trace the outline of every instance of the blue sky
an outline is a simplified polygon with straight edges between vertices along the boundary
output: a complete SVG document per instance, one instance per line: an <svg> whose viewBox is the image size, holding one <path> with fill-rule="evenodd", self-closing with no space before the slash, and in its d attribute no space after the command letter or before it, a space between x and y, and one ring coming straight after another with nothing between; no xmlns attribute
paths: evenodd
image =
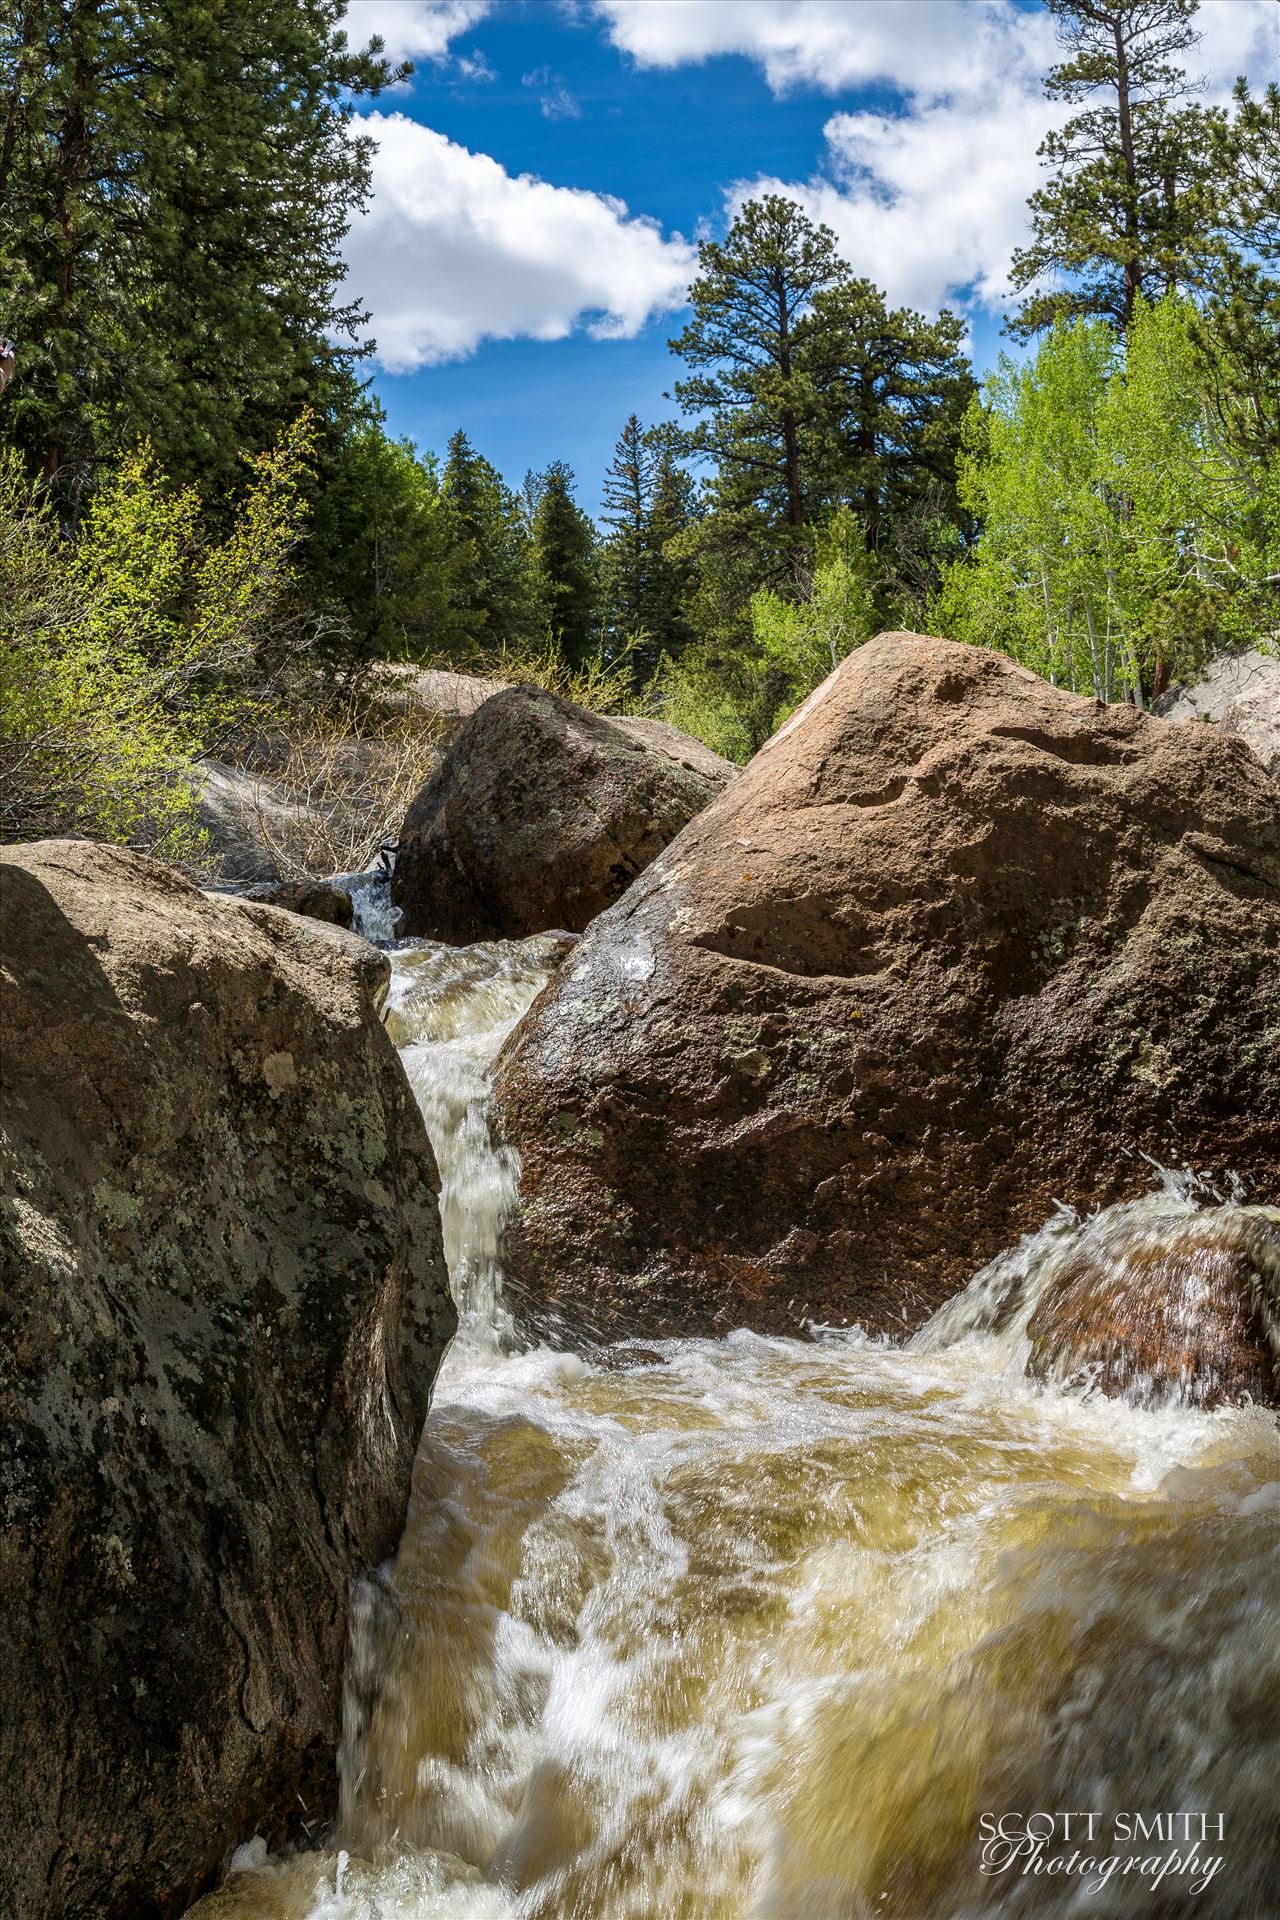
<svg viewBox="0 0 1280 1920"><path fill-rule="evenodd" d="M1005 266L1025 227L1025 198L1036 180L1035 146L1050 122L1039 79L1055 52L1051 25L1038 0L351 0L346 23L353 40L381 32L391 52L414 59L416 73L364 117L377 143L372 204L348 237L350 284L372 310L374 381L391 429L439 452L457 425L517 485L528 467L564 457L577 471L581 503L595 511L604 467L626 415L673 417L665 395L679 369L665 342L679 327L697 239L724 234L736 201L762 189L787 191L835 228L846 258L899 302L934 311L945 301L966 317L980 371L1000 352ZM1217 94L1242 70L1260 82L1280 64L1280 9L1273 0L1202 0L1200 66Z"/></svg>

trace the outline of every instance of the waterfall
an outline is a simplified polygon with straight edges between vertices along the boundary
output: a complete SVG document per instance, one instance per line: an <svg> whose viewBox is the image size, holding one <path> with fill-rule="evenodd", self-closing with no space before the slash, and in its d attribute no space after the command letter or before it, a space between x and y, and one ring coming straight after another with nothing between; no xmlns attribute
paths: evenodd
<svg viewBox="0 0 1280 1920"><path fill-rule="evenodd" d="M393 953L391 984L385 1016L424 1116L441 1177L440 1207L444 1250L464 1344L493 1350L511 1344L511 1322L501 1299L499 1253L502 1229L518 1195L518 1156L493 1144L488 1115L491 1070L503 1043L541 989L563 945L562 936L548 935L463 948L417 942Z"/></svg>
<svg viewBox="0 0 1280 1920"><path fill-rule="evenodd" d="M1182 1914L1249 1920L1280 1913L1275 1794L1280 1762L1280 1432L1261 1407L1205 1412L1172 1397L1151 1407L1024 1377L1031 1319L1066 1258L1156 1241L1172 1221L1228 1230L1248 1209L1171 1175L1148 1198L1085 1221L1065 1212L989 1267L906 1346L830 1329L805 1340L748 1335L661 1341L588 1360L514 1344L502 1304L497 1247L519 1170L488 1134L491 1063L557 956L545 942L458 949L408 944L396 952L387 1018L426 1116L441 1173L446 1246L463 1329L440 1376L418 1460L407 1532L393 1567L358 1600L366 1627L351 1665L342 1824L330 1847L279 1860L249 1846L200 1920L1053 1920ZM1061 1833L1060 1818L1087 1814L1094 1831Z"/></svg>
<svg viewBox="0 0 1280 1920"><path fill-rule="evenodd" d="M396 938L402 912L391 901L391 872L389 867L380 866L371 869L333 875L330 883L345 891L351 899L353 912L352 930L374 944L385 947L390 946Z"/></svg>

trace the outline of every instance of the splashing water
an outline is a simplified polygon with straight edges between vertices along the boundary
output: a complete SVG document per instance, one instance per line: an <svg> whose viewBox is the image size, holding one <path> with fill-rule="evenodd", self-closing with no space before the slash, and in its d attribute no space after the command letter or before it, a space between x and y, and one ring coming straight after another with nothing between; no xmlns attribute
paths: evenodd
<svg viewBox="0 0 1280 1920"><path fill-rule="evenodd" d="M490 1143L485 1107L490 1065L554 957L543 943L459 949L400 951L387 1018L425 1111L442 1172L446 1244L465 1331L444 1365L417 1464L409 1520L397 1561L366 1606L347 1688L354 1700L335 1850L273 1861L259 1844L198 1911L202 1920L983 1920L1202 1914L1213 1920L1273 1920L1280 1911L1280 1439L1272 1413L1136 1406L1026 1381L1027 1323L1063 1253L1097 1235L1210 1212L1187 1180L1090 1223L1064 1215L985 1271L904 1348L846 1331L800 1341L740 1334L619 1349L590 1363L544 1349L517 1353L501 1305L496 1246L519 1169ZM984 1819L1093 1813L1092 1844L1060 1843L1005 1863L984 1846ZM1176 1814L1222 1822L1198 1853L1219 1862L1198 1894L1183 1867L1137 1866L1195 1847L1117 1840L1119 1828Z"/></svg>
<svg viewBox="0 0 1280 1920"><path fill-rule="evenodd" d="M510 1344L511 1321L501 1301L498 1257L501 1232L517 1196L518 1162L514 1153L492 1146L487 1115L491 1068L504 1041L532 1003L565 943L559 936L545 935L529 940L461 948L420 943L396 952L385 1018L426 1121L441 1177L440 1207L445 1257L464 1347L488 1348Z"/></svg>
<svg viewBox="0 0 1280 1920"><path fill-rule="evenodd" d="M333 875L330 883L346 892L351 900L353 909L352 930L374 944L386 947L395 940L402 917L401 910L391 902L391 870L382 866L371 869Z"/></svg>

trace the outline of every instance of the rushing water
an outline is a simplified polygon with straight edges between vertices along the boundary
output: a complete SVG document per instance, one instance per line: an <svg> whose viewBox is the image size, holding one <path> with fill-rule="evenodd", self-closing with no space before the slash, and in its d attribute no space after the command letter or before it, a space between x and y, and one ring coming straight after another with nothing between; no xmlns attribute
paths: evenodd
<svg viewBox="0 0 1280 1920"><path fill-rule="evenodd" d="M200 1920L962 1920L1201 1913L1219 1920L1277 1920L1280 1903L1280 1442L1273 1414L1151 1410L1026 1382L1026 1320L1045 1274L1073 1240L1100 1229L1065 1215L989 1270L903 1349L847 1332L800 1341L740 1335L617 1349L606 1364L516 1346L502 1310L496 1245L518 1169L490 1147L485 1107L490 1062L539 987L555 945L545 940L462 950L416 946L398 953L388 1019L427 1119L442 1170L444 1234L463 1330L444 1363L418 1461L406 1537L390 1575L367 1586L357 1610L339 1832L330 1850L274 1861L252 1843ZM1106 1221L1110 1234L1199 1210L1187 1188L1167 1181L1158 1196ZM1016 1840L1029 1817L1050 1842L1010 1854L992 1823Z"/></svg>
<svg viewBox="0 0 1280 1920"><path fill-rule="evenodd" d="M382 864L372 868L333 875L331 883L347 893L352 903L352 927L355 932L377 945L388 946L395 940L402 913L391 901L391 869Z"/></svg>

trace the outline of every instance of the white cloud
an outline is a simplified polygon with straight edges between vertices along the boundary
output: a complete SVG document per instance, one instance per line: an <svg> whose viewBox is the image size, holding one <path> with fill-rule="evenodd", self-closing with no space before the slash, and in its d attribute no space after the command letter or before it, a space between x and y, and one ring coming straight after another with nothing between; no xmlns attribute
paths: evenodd
<svg viewBox="0 0 1280 1920"><path fill-rule="evenodd" d="M553 89L543 94L540 99L540 110L543 117L552 120L581 118L581 108L576 99L562 83Z"/></svg>
<svg viewBox="0 0 1280 1920"><path fill-rule="evenodd" d="M589 0L617 46L643 65L668 68L734 52L756 60L777 92L803 85L833 92L879 84L899 95L894 111L840 111L827 119L822 169L810 180L746 179L730 190L732 203L769 189L789 194L834 229L852 266L884 287L892 301L931 310L946 302L1000 307L1010 255L1026 236L1026 200L1040 176L1035 150L1057 111L1042 99L1042 74L1056 56L1051 18L1002 0L676 0ZM693 247L605 195L508 174L493 158L469 151L401 114L372 114L362 122L376 138L372 203L348 239L351 289L371 308L380 364L396 372L469 354L484 338L560 338L582 327L596 337L631 337L654 315L678 307L697 264ZM353 43L380 31L394 56L445 62L452 42L491 10L492 0L350 0L346 21ZM1239 70L1260 81L1274 72L1280 12L1274 0L1203 0L1201 60L1213 96L1223 96ZM570 112L574 103L554 93L555 76L541 68L524 81L545 87L544 112Z"/></svg>
<svg viewBox="0 0 1280 1920"><path fill-rule="evenodd" d="M479 49L474 49L470 55L458 56L455 64L458 74L464 79L479 82L491 82L497 79L497 74Z"/></svg>
<svg viewBox="0 0 1280 1920"><path fill-rule="evenodd" d="M589 191L559 187L529 175L512 176L492 157L474 153L400 113L366 115L361 123L375 138L372 202L347 239L350 290L370 308L379 364L394 373L467 355L485 338L559 339L583 325L594 338L630 338L654 315L680 306L696 265L695 250L677 235L667 239L654 221L630 214L622 201Z"/></svg>
<svg viewBox="0 0 1280 1920"><path fill-rule="evenodd" d="M430 60L438 63L448 57L450 42L476 24L491 10L492 0L348 0L343 24L351 46L362 47L375 35L381 36L390 59Z"/></svg>
<svg viewBox="0 0 1280 1920"><path fill-rule="evenodd" d="M990 76L986 62L992 23L1003 24L1014 10L1005 0L857 0L711 0L591 0L595 12L606 21L612 42L642 65L667 68L736 52L758 62L776 92L803 85L832 92L883 81L918 94L972 88ZM1047 45L1052 37L1046 16L1022 15L1030 33Z"/></svg>
<svg viewBox="0 0 1280 1920"><path fill-rule="evenodd" d="M831 92L880 82L920 96L977 92L1002 70L989 63L994 41L1015 34L1022 46L1037 46L1047 61L1053 57L1052 23L1047 14L1016 9L1010 0L856 0L589 0L595 14L606 22L612 43L644 66L670 68L728 54L740 54L759 63L776 92L804 85ZM1280 11L1273 0L1203 0L1196 24L1202 33L1204 66L1216 86L1229 85L1238 72L1251 72L1256 79L1273 78L1280 44Z"/></svg>
<svg viewBox="0 0 1280 1920"><path fill-rule="evenodd" d="M1276 78L1280 67L1280 9L1275 0L1203 0L1195 23L1202 36L1195 63L1208 78L1210 97L1227 93L1239 75L1246 75L1258 87Z"/></svg>
<svg viewBox="0 0 1280 1920"><path fill-rule="evenodd" d="M558 75L554 74L544 65L522 75L521 83L524 87L540 90L540 110L544 118L552 120L581 117L581 108L575 97L571 94Z"/></svg>
<svg viewBox="0 0 1280 1920"><path fill-rule="evenodd" d="M594 0L636 57L658 65L734 50L758 60L775 89L805 82L832 90L877 79L906 96L896 112L853 111L834 114L825 125L826 152L820 173L801 183L764 177L738 183L730 193L731 206L766 191L787 194L834 230L853 268L883 286L892 301L934 310L946 302L999 309L1009 297L1006 276L1011 254L1028 236L1026 200L1041 178L1037 149L1046 131L1067 112L1043 99L1042 73L1059 56L1049 15L1018 10L1006 0L866 0L857 8L827 0L756 0L728 9L703 0L673 0L651 9L640 0ZM1223 98L1239 71L1260 82L1274 73L1280 12L1274 0L1204 0L1197 21L1204 37L1193 64L1209 77L1208 97Z"/></svg>
<svg viewBox="0 0 1280 1920"><path fill-rule="evenodd" d="M804 184L759 178L734 189L735 203L771 191L799 200L814 217L832 228L853 271L877 282L894 302L934 311L963 293L987 306L999 306L1007 293L1006 274L1012 250L1026 238L1026 200L1039 178L1036 149L1045 129L1045 105L1019 88L1016 79L994 81L988 96L988 115L979 123L969 101L939 103L911 117L895 118L866 113L836 115L827 122L828 169Z"/></svg>

